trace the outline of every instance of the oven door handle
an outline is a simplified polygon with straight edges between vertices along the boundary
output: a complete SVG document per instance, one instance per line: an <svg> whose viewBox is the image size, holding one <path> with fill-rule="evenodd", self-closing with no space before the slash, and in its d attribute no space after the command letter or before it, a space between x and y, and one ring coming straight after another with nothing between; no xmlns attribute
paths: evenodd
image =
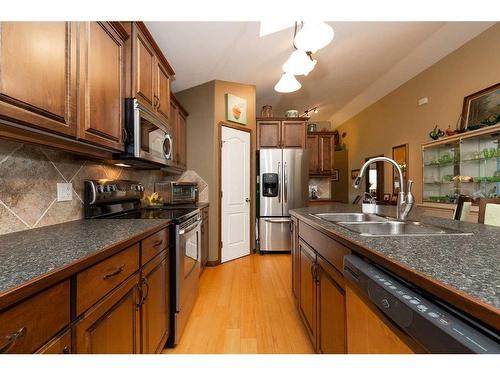
<svg viewBox="0 0 500 375"><path fill-rule="evenodd" d="M201 218L199 219L197 219L196 222L186 228L184 228L179 231L179 235L183 235L189 232L198 226L201 222L202 221Z"/></svg>

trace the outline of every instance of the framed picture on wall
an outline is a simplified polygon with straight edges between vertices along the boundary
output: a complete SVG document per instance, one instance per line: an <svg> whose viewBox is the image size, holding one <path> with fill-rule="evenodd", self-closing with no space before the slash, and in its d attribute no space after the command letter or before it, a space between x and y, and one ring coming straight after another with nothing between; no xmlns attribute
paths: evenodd
<svg viewBox="0 0 500 375"><path fill-rule="evenodd" d="M353 169L355 170L351 170L351 179L353 180L357 178L355 177L358 177L360 173L360 169Z"/></svg>
<svg viewBox="0 0 500 375"><path fill-rule="evenodd" d="M226 96L226 120L240 124L245 125L247 124L247 103L246 99L227 93Z"/></svg>
<svg viewBox="0 0 500 375"><path fill-rule="evenodd" d="M386 202L390 202L391 200L391 194L387 193L384 193L383 196L383 201Z"/></svg>
<svg viewBox="0 0 500 375"><path fill-rule="evenodd" d="M462 113L462 120L461 129L466 130L474 130L481 127L494 125L500 122L500 82L494 85L468 96L464 98Z"/></svg>
<svg viewBox="0 0 500 375"><path fill-rule="evenodd" d="M392 158L400 167L403 173L403 177L404 181L403 182L399 181L399 175L394 167L392 168L393 176L393 194L398 194L401 188L401 184L403 184L407 181L408 177L408 167L409 147L408 143L402 145L396 146L392 148Z"/></svg>
<svg viewBox="0 0 500 375"><path fill-rule="evenodd" d="M333 169L332 174L331 181L335 182L339 182L339 169Z"/></svg>

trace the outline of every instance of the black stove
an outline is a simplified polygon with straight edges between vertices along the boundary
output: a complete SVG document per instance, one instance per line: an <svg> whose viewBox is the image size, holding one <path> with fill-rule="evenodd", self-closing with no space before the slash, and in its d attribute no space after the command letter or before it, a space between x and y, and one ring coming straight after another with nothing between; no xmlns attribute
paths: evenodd
<svg viewBox="0 0 500 375"><path fill-rule="evenodd" d="M190 204L163 206L151 208L146 208L141 206L141 200L144 195L144 187L140 182L124 180L86 180L84 192L85 219L167 219L171 220L176 224L183 223L199 213L199 208L194 204Z"/></svg>

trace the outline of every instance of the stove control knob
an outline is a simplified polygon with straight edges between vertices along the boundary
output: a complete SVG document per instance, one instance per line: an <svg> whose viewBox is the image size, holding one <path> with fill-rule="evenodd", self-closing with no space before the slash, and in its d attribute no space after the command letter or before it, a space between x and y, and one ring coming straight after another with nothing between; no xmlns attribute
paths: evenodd
<svg viewBox="0 0 500 375"><path fill-rule="evenodd" d="M98 185L96 189L99 194L100 192L100 194L104 192L104 189L102 185Z"/></svg>
<svg viewBox="0 0 500 375"><path fill-rule="evenodd" d="M106 192L110 192L112 191L112 187L110 185L106 185L104 188L105 193Z"/></svg>
<svg viewBox="0 0 500 375"><path fill-rule="evenodd" d="M112 192L116 192L117 190L117 186L115 185L111 185L111 190Z"/></svg>

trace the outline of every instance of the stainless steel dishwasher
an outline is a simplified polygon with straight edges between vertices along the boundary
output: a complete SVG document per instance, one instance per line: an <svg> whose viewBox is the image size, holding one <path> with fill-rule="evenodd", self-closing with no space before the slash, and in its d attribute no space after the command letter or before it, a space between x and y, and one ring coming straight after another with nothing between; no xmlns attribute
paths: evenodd
<svg viewBox="0 0 500 375"><path fill-rule="evenodd" d="M500 338L498 333L469 318L454 308L438 300L426 295L417 288L394 275L388 273L380 267L365 261L359 257L351 254L344 257L344 275L348 283L352 284L356 290L365 300L369 300L374 306L398 328L405 333L427 351L431 353L481 353L485 354L500 353Z"/></svg>

